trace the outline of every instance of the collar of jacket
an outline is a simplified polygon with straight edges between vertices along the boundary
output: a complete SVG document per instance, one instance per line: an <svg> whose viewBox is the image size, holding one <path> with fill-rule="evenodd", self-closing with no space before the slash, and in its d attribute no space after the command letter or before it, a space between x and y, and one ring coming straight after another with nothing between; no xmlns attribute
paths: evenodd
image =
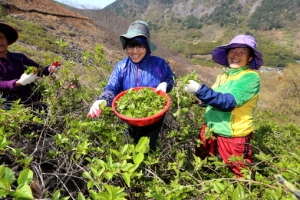
<svg viewBox="0 0 300 200"><path fill-rule="evenodd" d="M234 69L228 68L228 71L225 73L229 76L230 76L238 74L242 71L246 70L247 68L248 70L248 65L246 65L240 68L236 69Z"/></svg>

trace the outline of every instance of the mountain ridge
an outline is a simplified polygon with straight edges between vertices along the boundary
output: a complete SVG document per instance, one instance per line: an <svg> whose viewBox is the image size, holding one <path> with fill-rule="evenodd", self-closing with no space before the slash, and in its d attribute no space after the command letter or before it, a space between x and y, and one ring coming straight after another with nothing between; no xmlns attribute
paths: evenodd
<svg viewBox="0 0 300 200"><path fill-rule="evenodd" d="M237 23L241 23L241 21L253 20L253 17L264 14L266 18L263 20L269 20L268 17L276 20L281 20L280 27L291 27L299 22L300 18L299 12L300 10L300 1L287 0L285 1L259 0L249 1L251 0L222 0L208 1L202 0L198 1L194 0L184 0L186 1L176 0L116 0L116 1L102 9L104 10L126 18L132 20L139 18L146 20L152 23L156 21L160 22L169 17L174 18L184 18L193 15L199 20L206 23L211 23L209 21L212 16L219 16L218 20L222 21L222 17L228 20L233 24ZM273 28L279 28L274 24L270 24L270 26L265 28L261 27L257 28L258 29L270 30ZM157 15L150 15L149 11L154 7L158 10ZM259 25L265 21L257 21ZM282 15L277 15L279 10ZM213 23L219 23L218 21L214 20ZM286 22L294 22L290 24ZM239 21L239 22L233 21L235 20Z"/></svg>
<svg viewBox="0 0 300 200"><path fill-rule="evenodd" d="M273 67L284 67L289 63L299 59L300 53L300 41L298 40L300 32L298 25L300 21L300 1L289 0L283 1L261 0L220 0L210 1L202 0L198 1L194 0L142 0L141 5L137 5L137 0L118 0L104 8L105 11L121 16L126 17L131 21L141 19L147 21L151 30L154 32L154 37L159 38L164 44L168 48L172 51L183 55L193 61L193 63L203 66L215 66L211 59L205 60L198 58L204 55L210 55L211 51L218 45L228 43L235 35L242 34L249 34L254 36L257 40L258 44L258 48L265 56L266 60L265 65ZM288 55L286 60L282 61L286 56L283 55Z"/></svg>

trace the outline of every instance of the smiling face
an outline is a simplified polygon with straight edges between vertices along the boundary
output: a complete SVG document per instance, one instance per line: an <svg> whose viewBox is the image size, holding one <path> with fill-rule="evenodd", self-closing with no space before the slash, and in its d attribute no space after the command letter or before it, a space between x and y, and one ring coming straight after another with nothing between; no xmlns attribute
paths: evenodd
<svg viewBox="0 0 300 200"><path fill-rule="evenodd" d="M253 58L251 55L250 49L245 47L241 48L233 48L228 51L227 56L228 61L230 68L237 69L242 67L248 64Z"/></svg>
<svg viewBox="0 0 300 200"><path fill-rule="evenodd" d="M5 36L1 31L0 34L0 55L4 55L5 54L6 56L8 46L8 42Z"/></svg>
<svg viewBox="0 0 300 200"><path fill-rule="evenodd" d="M127 45L126 50L128 55L134 63L138 63L145 57L146 53L146 48L143 46L142 45L138 46L133 46Z"/></svg>

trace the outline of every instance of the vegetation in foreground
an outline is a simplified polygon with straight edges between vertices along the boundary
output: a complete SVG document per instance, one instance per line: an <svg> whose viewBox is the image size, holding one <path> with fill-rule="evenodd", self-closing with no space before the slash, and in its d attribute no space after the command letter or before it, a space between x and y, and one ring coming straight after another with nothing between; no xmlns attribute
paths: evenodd
<svg viewBox="0 0 300 200"><path fill-rule="evenodd" d="M253 140L253 145L255 158L253 165L249 166L251 170L245 170L245 179L237 179L217 157L201 160L193 155L195 145L201 145L196 138L203 122L203 108L196 105L192 105L193 97L183 92L182 87L188 79L197 79L194 73L176 79L176 86L170 95L172 101L172 105L167 114L166 121L160 138L159 149L156 153L149 154L148 139L144 138L135 146L125 133L125 124L115 117L110 107L105 109L102 117L94 120L85 118L88 108L87 102L93 102L94 91L89 90L84 84L74 89L62 89L63 83L73 81L74 77L70 73L72 64L65 60L64 66L60 71L60 78L52 76L38 82L39 88L43 91L44 101L49 106L45 112L33 113L16 103L10 111L2 110L0 119L1 131L0 142L1 160L3 164L0 168L1 183L1 196L12 196L18 199L33 199L32 193L29 186L33 181L42 187L39 198L66 199L192 199L293 199L293 192L299 185L299 150L299 128L292 124L277 124L273 121L265 118L261 113L256 121L256 128ZM105 80L96 87L103 88ZM295 188L290 187L289 184L294 184Z"/></svg>

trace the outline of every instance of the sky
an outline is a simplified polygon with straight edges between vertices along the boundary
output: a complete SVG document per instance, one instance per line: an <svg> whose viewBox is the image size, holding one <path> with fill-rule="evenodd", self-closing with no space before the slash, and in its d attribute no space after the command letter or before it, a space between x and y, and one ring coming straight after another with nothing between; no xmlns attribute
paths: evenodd
<svg viewBox="0 0 300 200"><path fill-rule="evenodd" d="M117 0L54 0L68 5L69 5L73 7L82 8L97 8L101 9L108 5L112 3Z"/></svg>

